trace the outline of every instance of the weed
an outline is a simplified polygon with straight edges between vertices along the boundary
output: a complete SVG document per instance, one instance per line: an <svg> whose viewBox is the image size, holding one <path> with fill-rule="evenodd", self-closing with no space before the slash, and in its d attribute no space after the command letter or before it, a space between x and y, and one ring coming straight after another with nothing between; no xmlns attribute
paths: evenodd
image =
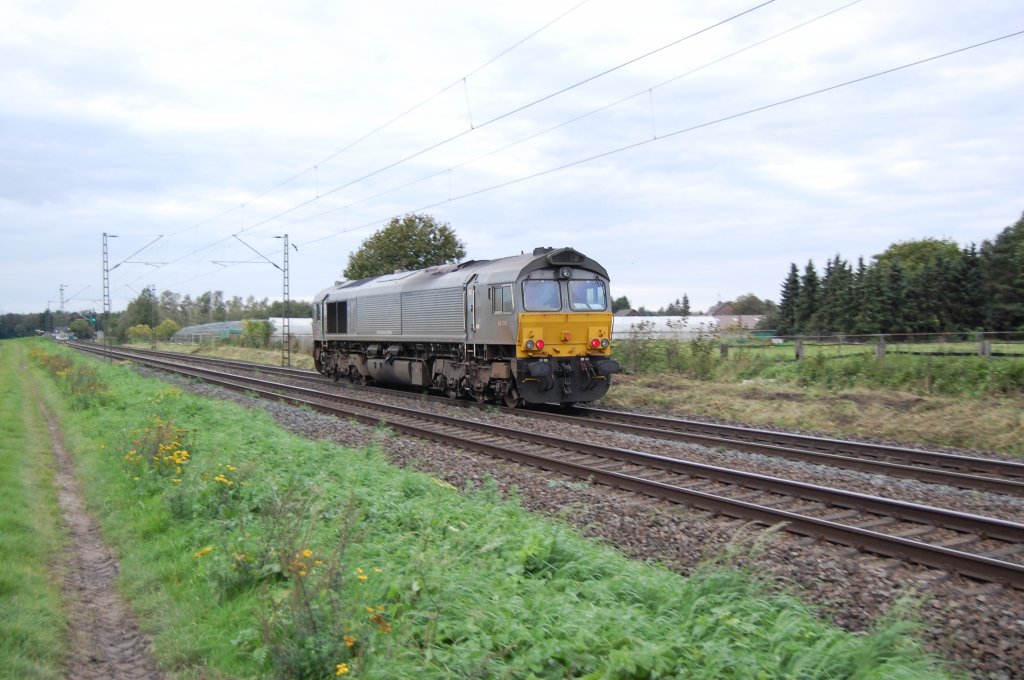
<svg viewBox="0 0 1024 680"><path fill-rule="evenodd" d="M108 402L109 395L107 386L101 382L95 369L74 360L66 353L52 353L34 346L31 351L31 355L36 364L48 371L52 376L60 382L70 397L74 408L81 409L102 405Z"/></svg>

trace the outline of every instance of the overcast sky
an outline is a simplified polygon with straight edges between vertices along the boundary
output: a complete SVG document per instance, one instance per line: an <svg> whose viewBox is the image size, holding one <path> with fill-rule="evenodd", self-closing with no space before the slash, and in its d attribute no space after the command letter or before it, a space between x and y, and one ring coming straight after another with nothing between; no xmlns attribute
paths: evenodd
<svg viewBox="0 0 1024 680"><path fill-rule="evenodd" d="M68 311L103 307L102 234L108 232L112 309L121 309L147 285L193 296L212 289L231 297L281 298L283 243L273 237L289 234L291 298L305 300L340 277L350 253L394 216L421 211L451 225L466 244L468 260L502 257L540 246L572 246L607 266L614 294L654 310L687 293L695 311L749 292L776 300L790 263L823 265L833 255L870 258L895 242L934 237L966 244L992 237L1020 217L1024 206L1024 36L1020 35L787 103L793 98L1024 30L1024 4L1017 0L873 0L679 1L558 0L505 2L317 1L178 2L6 0L0 4L0 313L58 309L62 283Z"/></svg>

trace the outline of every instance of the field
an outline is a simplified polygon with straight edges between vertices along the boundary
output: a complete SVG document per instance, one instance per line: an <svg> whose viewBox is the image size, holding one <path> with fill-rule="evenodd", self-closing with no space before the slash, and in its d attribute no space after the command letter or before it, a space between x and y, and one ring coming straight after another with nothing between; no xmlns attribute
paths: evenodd
<svg viewBox="0 0 1024 680"><path fill-rule="evenodd" d="M76 357L48 342L16 342L0 345L7 401L2 417L8 439L1 482L15 517L5 517L4 564L24 566L0 594L5 613L29 599L37 603L28 623L5 616L0 622L0 675L64 676L59 573L42 567L59 561L61 546L49 476L54 461L38 441L37 392L61 423L91 510L122 564L119 584L154 643L154 656L171 677L585 677L619 678L946 677L936 661L920 652L903 621L884 621L869 635L854 635L829 625L779 586L739 570L709 566L686 578L655 566L628 561L610 549L579 537L569 526L533 517L490 485L458 491L430 477L392 467L377 447L353 450L288 434L261 412L197 396L139 376L124 367Z"/></svg>

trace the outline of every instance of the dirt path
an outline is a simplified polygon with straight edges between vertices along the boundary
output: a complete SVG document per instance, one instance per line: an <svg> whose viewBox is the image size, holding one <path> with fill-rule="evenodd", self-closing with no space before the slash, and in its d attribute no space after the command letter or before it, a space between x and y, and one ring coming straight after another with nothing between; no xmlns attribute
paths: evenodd
<svg viewBox="0 0 1024 680"><path fill-rule="evenodd" d="M74 473L74 462L65 449L63 434L56 420L37 395L37 399L49 430L57 465L58 500L70 544L63 572L63 590L69 629L70 644L67 677L77 680L146 680L163 678L151 656L148 638L141 633L129 608L114 586L119 569L117 560L103 542L97 522L87 511Z"/></svg>

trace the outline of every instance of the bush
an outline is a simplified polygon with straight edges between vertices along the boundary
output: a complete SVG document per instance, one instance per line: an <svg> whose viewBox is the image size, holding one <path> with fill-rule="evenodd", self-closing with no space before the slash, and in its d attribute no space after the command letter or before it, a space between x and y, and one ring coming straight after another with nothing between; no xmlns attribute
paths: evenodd
<svg viewBox="0 0 1024 680"><path fill-rule="evenodd" d="M125 339L129 342L153 342L156 338L153 330L148 324L140 324L129 328L125 331Z"/></svg>
<svg viewBox="0 0 1024 680"><path fill-rule="evenodd" d="M269 321L247 319L242 321L242 342L243 346L258 348L263 348L268 346L270 337L272 333L272 326Z"/></svg>

